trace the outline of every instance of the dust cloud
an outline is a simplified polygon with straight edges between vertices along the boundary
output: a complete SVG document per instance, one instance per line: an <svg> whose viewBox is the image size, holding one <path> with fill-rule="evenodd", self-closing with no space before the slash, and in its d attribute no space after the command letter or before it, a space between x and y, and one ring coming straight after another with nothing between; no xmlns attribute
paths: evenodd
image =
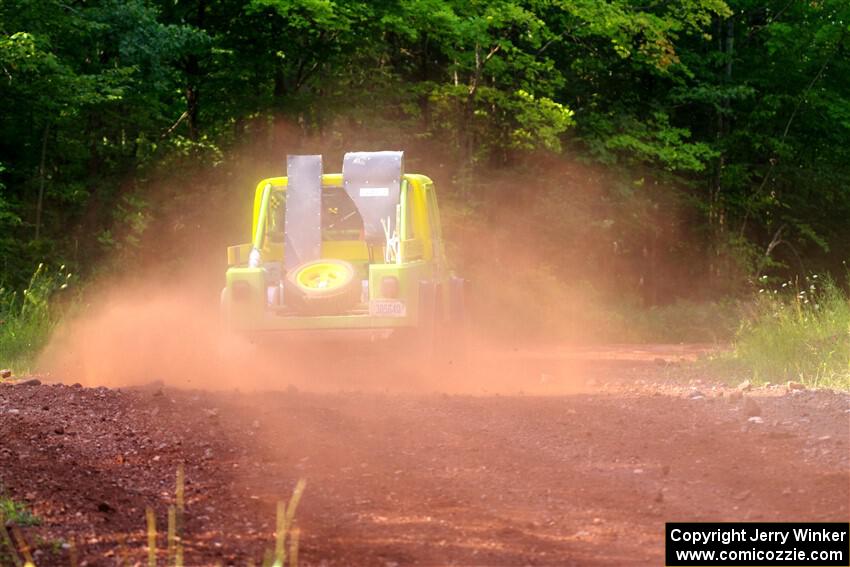
<svg viewBox="0 0 850 567"><path fill-rule="evenodd" d="M610 214L591 210L599 200L602 184L596 171L563 161L541 166L551 172L546 179L534 179L511 171L490 177L486 203L472 212L455 181L460 164L439 145L405 136L352 133L326 140L308 136L292 124L279 122L252 143L232 150L226 166L198 171L191 184L167 178L154 179L146 195L150 225L132 259L122 259L122 276L100 280L85 291L86 307L62 322L37 364L48 379L91 386L126 386L159 382L181 388L260 390L296 387L313 390L376 390L463 393L565 393L585 390L584 355L580 346L627 336L625 323L604 302L595 288L577 282L594 278L597 290L632 277L623 266L599 266L584 278L563 278L585 266L592 246L610 246L610 242L594 243L595 236L577 232L592 218ZM218 295L224 280L226 245L249 241L253 188L260 178L283 174L286 153L323 153L326 172L338 171L344 151L390 148L406 150L406 170L427 173L437 184L452 269L468 279L469 355L449 372L427 372L405 360L391 341L359 337L355 340L304 340L300 337L276 336L253 340L224 332L219 322Z"/></svg>
<svg viewBox="0 0 850 567"><path fill-rule="evenodd" d="M485 394L526 392L561 394L585 389L587 384L578 379L580 362L568 351L509 348L494 345L478 337L470 337L467 357L437 371L406 358L391 337L360 334L303 336L279 334L251 338L227 332L219 323L217 305L210 302L209 294L160 287L120 287L99 294L99 301L85 312L68 319L58 328L37 364L46 380L81 384L88 387L126 387L161 383L176 388L249 391L293 389L313 391L371 391L415 393Z"/></svg>
<svg viewBox="0 0 850 567"><path fill-rule="evenodd" d="M79 382L86 386L127 386L161 381L170 385L201 388L238 387L243 375L249 375L258 380L268 378L271 367L261 362L249 342L222 333L214 310L198 295L186 290L124 285L117 285L112 289L103 289L94 295L96 301L82 313L72 316L61 324L39 360L39 368L54 378L66 382Z"/></svg>

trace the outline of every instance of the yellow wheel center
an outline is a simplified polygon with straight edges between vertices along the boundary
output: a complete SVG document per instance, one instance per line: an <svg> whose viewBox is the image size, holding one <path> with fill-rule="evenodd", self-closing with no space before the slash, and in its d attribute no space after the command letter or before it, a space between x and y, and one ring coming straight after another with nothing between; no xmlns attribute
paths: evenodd
<svg viewBox="0 0 850 567"><path fill-rule="evenodd" d="M345 280L346 272L344 267L331 264L315 264L304 269L297 274L296 278L299 284L307 288L318 289L332 288L340 284Z"/></svg>

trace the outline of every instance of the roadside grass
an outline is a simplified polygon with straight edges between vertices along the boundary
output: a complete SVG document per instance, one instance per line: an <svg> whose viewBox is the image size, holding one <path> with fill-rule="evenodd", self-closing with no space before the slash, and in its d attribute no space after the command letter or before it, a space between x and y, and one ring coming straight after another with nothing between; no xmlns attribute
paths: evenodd
<svg viewBox="0 0 850 567"><path fill-rule="evenodd" d="M680 300L673 303L645 308L633 302L609 308L617 314L619 331L615 336L618 342L703 343L717 343L728 344L734 336L741 319L741 306L739 302L731 299L720 301L698 301Z"/></svg>
<svg viewBox="0 0 850 567"><path fill-rule="evenodd" d="M27 527L40 525L40 519L29 511L24 505L6 496L0 496L0 565L14 565L18 567L24 565L20 556L31 557L29 547L26 543L20 531L21 526ZM30 567L31 562L27 562L26 567Z"/></svg>
<svg viewBox="0 0 850 567"><path fill-rule="evenodd" d="M20 528L40 525L40 519L33 515L22 505L4 497L0 499L0 565L13 565L17 567L37 567L33 561L34 547L27 543ZM306 486L306 480L299 479L288 502L278 501L274 545L266 550L260 563L261 567L297 567L299 550L300 530L295 523L295 514ZM184 521L185 505L185 479L183 466L179 465L177 472L175 496L175 504L168 507L166 536L165 563L166 567L184 567L184 539L181 534ZM152 507L145 510L147 567L157 567L161 552L157 543L160 535L157 530L156 516ZM131 564L127 559L129 554L124 542L119 540L118 548L114 554L118 565ZM78 567L77 549L72 539L68 544L68 560L70 567ZM62 543L53 542L51 552L55 557L61 548ZM252 557L245 565L252 567L257 565Z"/></svg>
<svg viewBox="0 0 850 567"><path fill-rule="evenodd" d="M751 312L743 321L736 335L730 356L719 358L719 364L747 372L754 381L775 383L792 380L814 388L830 388L850 390L850 299L845 291L829 279L814 275L795 282L786 282L777 288L760 290Z"/></svg>
<svg viewBox="0 0 850 567"><path fill-rule="evenodd" d="M26 288L21 293L0 287L0 367L14 370L17 375L28 372L40 350L45 346L51 332L58 321L57 307L52 303L57 292L67 288L72 278L63 265L57 270L52 270L40 263Z"/></svg>
<svg viewBox="0 0 850 567"><path fill-rule="evenodd" d="M479 264L467 270L471 289L468 306L472 325L482 336L497 340L522 340L538 342L603 343L729 343L734 336L741 318L741 306L737 300L713 301L694 301L682 300L651 307L643 306L639 297L601 291L588 282L577 282L566 286L548 266L535 266L505 270L496 279L492 266Z"/></svg>
<svg viewBox="0 0 850 567"><path fill-rule="evenodd" d="M41 520L29 511L25 505L5 496L0 496L0 518L5 519L5 521L20 526L35 526L40 525Z"/></svg>

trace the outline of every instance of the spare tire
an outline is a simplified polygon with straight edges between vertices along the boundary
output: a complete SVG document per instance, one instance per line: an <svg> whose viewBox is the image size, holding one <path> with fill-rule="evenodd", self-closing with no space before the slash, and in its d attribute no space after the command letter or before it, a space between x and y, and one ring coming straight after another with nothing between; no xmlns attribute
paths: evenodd
<svg viewBox="0 0 850 567"><path fill-rule="evenodd" d="M350 309L359 301L362 286L355 276L355 268L346 261L334 259L320 259L301 264L288 271L286 278L286 287L284 298L286 304L299 312L313 315L341 313Z"/></svg>

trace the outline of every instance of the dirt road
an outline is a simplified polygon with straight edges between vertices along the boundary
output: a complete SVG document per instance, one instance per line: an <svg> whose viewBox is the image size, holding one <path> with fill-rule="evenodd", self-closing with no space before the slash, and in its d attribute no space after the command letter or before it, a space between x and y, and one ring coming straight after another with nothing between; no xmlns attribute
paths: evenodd
<svg viewBox="0 0 850 567"><path fill-rule="evenodd" d="M29 505L43 525L23 529L39 565L68 564L68 542L73 540L82 565L132 564L145 558L144 508L153 506L160 526L172 501L177 463L185 462L187 483L186 554L187 565L246 564L273 544L275 500L288 495L299 477L308 485L296 518L301 530L301 565L662 565L664 521L698 520L847 521L850 517L850 398L845 394L771 387L743 392L709 380L685 361L691 350L619 348L570 354L521 351L490 357L468 384L439 384L430 391L336 385L319 391L292 388L276 392L198 391L155 386L129 389L84 388L65 385L0 385L0 483L8 496Z"/></svg>

